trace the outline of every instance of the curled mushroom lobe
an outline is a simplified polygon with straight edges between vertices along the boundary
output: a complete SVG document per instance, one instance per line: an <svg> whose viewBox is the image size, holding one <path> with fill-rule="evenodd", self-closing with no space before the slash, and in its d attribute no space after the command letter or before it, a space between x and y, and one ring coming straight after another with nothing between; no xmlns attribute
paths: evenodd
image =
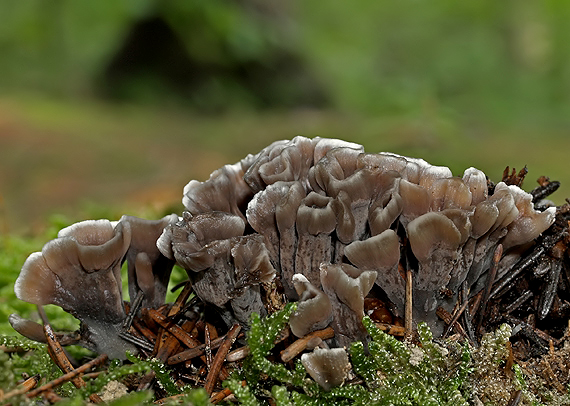
<svg viewBox="0 0 570 406"><path fill-rule="evenodd" d="M502 243L506 255L530 244L555 221L555 207L540 211L533 206L531 195L517 187L500 183L490 190L484 173L472 167L456 178L448 168L390 153L366 154L362 146L341 140L297 137L289 141L278 141L237 163L219 168L205 182L191 181L184 187L182 216L171 215L154 222L126 216L114 223L105 220L81 222L61 231L58 238L46 244L42 251L29 256L14 287L19 298L37 304L55 303L81 320L90 330L94 349L110 352L109 336L116 337L116 330L125 316L119 270L124 260L128 262L130 296L143 292L146 306L159 306L164 299L165 287L174 262L186 269L196 295L206 304L216 309L228 326L237 321L246 329L252 313L266 314L275 308L268 306L270 292L281 292L287 300L300 301L290 323L294 334L300 336L329 325L336 331L333 345L341 346L367 335L362 325L365 296L386 297L395 316L404 315L405 294L404 269L412 269L414 322L426 321L437 335L443 330L443 322L436 317L436 308L453 309L460 286L475 287L484 285L496 246ZM324 377L326 382L342 382L343 377ZM327 366L328 354L318 362Z"/></svg>

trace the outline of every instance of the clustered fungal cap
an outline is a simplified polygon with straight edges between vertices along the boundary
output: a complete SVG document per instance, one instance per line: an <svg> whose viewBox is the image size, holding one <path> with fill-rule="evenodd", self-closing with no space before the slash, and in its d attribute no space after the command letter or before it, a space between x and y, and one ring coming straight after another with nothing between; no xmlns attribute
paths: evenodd
<svg viewBox="0 0 570 406"><path fill-rule="evenodd" d="M190 181L184 189L182 217L172 215L153 222L126 216L114 224L106 220L81 222L61 231L58 238L46 244L42 252L32 254L25 263L15 288L18 298L37 304L55 303L80 319L89 328L97 351L119 353L125 348L110 348L124 314L119 267L126 258L129 270L129 294L144 293L145 306L161 305L173 263L185 267L197 297L217 309L228 326L237 321L247 328L251 313L267 314L265 298L269 291L281 290L288 300L300 301L290 323L294 334L300 336L330 324L336 332L331 345L342 346L367 336L362 321L365 297L371 293L389 298L393 314L403 316L405 297L404 270L412 269L414 321L426 321L437 336L444 324L434 315L438 306L449 310L455 305L458 287L465 283L473 295L486 278L496 246L502 244L507 254L528 245L554 222L555 207L540 212L533 207L531 195L516 187L500 183L490 190L483 172L469 167L461 177L454 177L448 168L390 153L366 154L362 146L339 140L297 137L292 140L275 142L258 153L214 171L206 182ZM14 318L14 324L23 331L29 328ZM451 295L439 294L446 289Z"/></svg>
<svg viewBox="0 0 570 406"><path fill-rule="evenodd" d="M144 220L125 215L119 222L105 220L88 220L74 224L61 230L57 238L47 243L40 252L32 253L27 259L15 284L15 293L19 299L38 305L55 304L82 321L85 345L99 352L106 353L111 357L124 358L126 349L135 349L117 337L126 314L122 296L121 265L127 258L129 267L130 289L134 292L142 290L149 305L163 304L167 285L174 262L168 261L158 252L156 241L164 226L175 219L172 215L157 221ZM37 338L37 332L27 323L16 317L11 317L10 321L16 330L32 339Z"/></svg>

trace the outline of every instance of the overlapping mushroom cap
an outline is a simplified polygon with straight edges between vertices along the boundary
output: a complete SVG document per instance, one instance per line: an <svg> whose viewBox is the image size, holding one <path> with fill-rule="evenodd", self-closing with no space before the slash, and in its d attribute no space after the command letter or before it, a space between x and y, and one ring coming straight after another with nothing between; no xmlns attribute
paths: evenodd
<svg viewBox="0 0 570 406"><path fill-rule="evenodd" d="M500 183L489 193L486 175L474 168L467 169L462 177L454 177L448 168L430 165L423 160L404 157L389 153L367 154L360 145L337 140L297 137L293 140L275 142L257 154L214 172L209 180L203 183L192 181L186 186L184 201L189 219L220 211L243 221L233 234L190 248L185 236L187 232L205 236L218 233L207 225L198 228L192 220L167 227L159 243L160 250L185 265L189 259L204 252L215 252L231 262L231 239L239 235L258 235L276 275L277 280L289 300L314 300L318 292L325 292L333 304L337 301L351 311L357 324L361 314L361 302L371 286L350 298L343 293L359 274L374 275L375 284L384 291L397 315L403 314L405 292L402 265L413 268L414 310L416 321L426 320L437 334L443 326L434 313L438 307L451 308L455 302L457 289L466 281L470 287L485 278L495 247L500 243L508 250L531 242L554 222L554 208L538 211L534 209L530 195L519 188ZM192 278L214 280L206 275L217 271L216 266L197 269L186 264ZM221 305L215 293L202 290L196 293L206 302ZM323 282L323 269L328 269L338 277L334 285ZM309 286L310 299L298 293L300 283ZM355 327L348 338L357 338L360 329ZM454 293L450 297L439 293L450 290ZM298 310L295 317L298 324L302 311Z"/></svg>
<svg viewBox="0 0 570 406"><path fill-rule="evenodd" d="M118 223L107 220L89 220L77 223L61 230L57 238L45 244L41 252L32 253L27 259L15 284L15 295L22 300L39 305L56 304L80 320L82 324L82 344L99 352L106 353L111 357L124 358L126 349L134 350L132 346L118 337L122 323L126 316L122 293L121 265L127 259L129 263L129 286L132 295L140 290L144 293L147 306L162 305L171 270L174 263L163 256L156 247L156 241L164 226L178 217L174 215L155 221L144 220L125 215ZM30 330L27 323L16 317L10 317L15 329L26 335Z"/></svg>

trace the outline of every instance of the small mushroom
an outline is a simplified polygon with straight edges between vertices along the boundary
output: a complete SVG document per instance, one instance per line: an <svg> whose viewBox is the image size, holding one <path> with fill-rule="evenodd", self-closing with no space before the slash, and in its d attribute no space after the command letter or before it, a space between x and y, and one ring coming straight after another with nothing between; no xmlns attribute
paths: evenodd
<svg viewBox="0 0 570 406"><path fill-rule="evenodd" d="M144 293L143 307L152 307L157 308L163 304L171 272L175 262L162 254L157 246L157 240L161 235L165 227L170 224L174 224L179 218L175 213L158 220L146 220L131 216L123 216L119 222L129 222L131 230L131 241L126 256L128 267L129 289L129 295L132 301L140 290Z"/></svg>
<svg viewBox="0 0 570 406"><path fill-rule="evenodd" d="M428 190L431 194L431 209L435 211L440 211L446 209L466 209L471 205L472 199L471 191L461 178L451 177L451 178L435 179Z"/></svg>
<svg viewBox="0 0 570 406"><path fill-rule="evenodd" d="M120 269L131 240L131 229L128 223L112 223L107 220L89 220L72 225L60 231L57 238L45 244L41 252L37 252L30 255L23 266L14 288L17 298L39 305L52 304L58 305L81 321L83 332L83 338L89 348L116 358L125 358L125 350L133 350L132 346L118 337L122 322L126 315L122 299L122 290Z"/></svg>
<svg viewBox="0 0 570 406"><path fill-rule="evenodd" d="M157 243L158 248L165 256L176 260L178 264L188 270L199 272L211 266L218 249L213 247L217 241L225 240L234 237L243 235L245 228L245 221L242 217L225 212L213 211L192 216L189 212L184 213L183 219L175 224L167 225Z"/></svg>
<svg viewBox="0 0 570 406"><path fill-rule="evenodd" d="M437 291L449 281L450 273L453 268L453 264L459 255L457 251L461 242L461 233L450 219L440 212L430 212L421 216L410 222L407 228L407 232L412 251L419 263L419 267L417 277L415 280L416 284L420 290L426 290Z"/></svg>
<svg viewBox="0 0 570 406"><path fill-rule="evenodd" d="M192 215L214 211L219 211L233 214L245 218L242 212L245 208L249 199L253 196L253 192L243 178L244 174L244 170L240 162L233 165L226 165L212 173L208 181L202 182L194 180L190 181L184 188L183 204Z"/></svg>
<svg viewBox="0 0 570 406"><path fill-rule="evenodd" d="M323 290L329 297L331 301L333 316L332 326L335 331L335 341L338 346L347 346L352 342L358 340L366 340L367 333L362 323L362 319L364 315L364 299L374 284L377 277L377 271L362 271L347 264L328 264L322 263L320 269L320 274Z"/></svg>
<svg viewBox="0 0 570 406"><path fill-rule="evenodd" d="M325 328L332 321L332 309L329 297L321 291L313 286L303 274L295 274L293 278L293 283L300 299L297 303L297 310L291 315L289 323L292 333L298 337L302 337L313 331Z"/></svg>
<svg viewBox="0 0 570 406"><path fill-rule="evenodd" d="M360 270L371 270L377 272L377 278L376 283L382 288L389 298L395 305L399 315L403 315L404 310L405 292L405 281L398 269L400 257L400 243L397 235L393 230L389 229L377 235L361 241L354 241L346 247L344 252L349 261Z"/></svg>
<svg viewBox="0 0 570 406"><path fill-rule="evenodd" d="M316 347L311 353L306 353L301 356L301 362L309 374L321 387L327 391L331 390L333 387L342 385L346 379L351 368L347 353L344 348L339 348L325 349Z"/></svg>
<svg viewBox="0 0 570 406"><path fill-rule="evenodd" d="M463 182L468 186L471 193L472 197L471 205L476 205L488 198L488 193L487 178L485 174L481 171L473 167L470 167L464 171L464 174L462 178Z"/></svg>
<svg viewBox="0 0 570 406"><path fill-rule="evenodd" d="M330 262L332 257L332 250L331 233L335 230L336 224L336 215L332 206L333 198L311 192L303 200L297 211L296 228L298 236L295 263L295 272L304 274L314 286L320 286L319 265L324 262Z"/></svg>
<svg viewBox="0 0 570 406"><path fill-rule="evenodd" d="M555 219L556 207L550 207L541 212L535 210L532 201L532 195L513 185L508 186L501 182L494 188L500 190L507 188L513 196L514 203L518 211L518 216L508 226L508 233L502 241L503 246L505 250L515 246L521 245L533 240L552 225Z"/></svg>

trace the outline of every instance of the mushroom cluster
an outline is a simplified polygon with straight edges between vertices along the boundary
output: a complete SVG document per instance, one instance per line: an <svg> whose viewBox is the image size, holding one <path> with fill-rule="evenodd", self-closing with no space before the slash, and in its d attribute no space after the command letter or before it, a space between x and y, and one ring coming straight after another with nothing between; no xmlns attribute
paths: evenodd
<svg viewBox="0 0 570 406"><path fill-rule="evenodd" d="M183 200L186 210L182 219L167 226L157 244L162 253L185 268L194 284L195 293L205 302L214 305L227 320L247 324L251 312L265 313L263 290L272 279L288 299L298 301L298 309L291 319L292 332L299 337L330 324L334 328L336 345L342 346L366 335L361 322L364 312L364 299L372 289L380 289L389 300L396 315L403 315L405 302L405 268L413 270L413 308L415 321L426 321L437 335L444 325L436 316L437 307L452 310L461 284L474 288L484 283L496 247L502 243L507 261L510 253L527 246L554 222L555 207L539 212L533 207L531 195L516 186L500 183L490 190L485 174L474 168L467 169L461 177L454 177L448 168L431 165L424 161L388 153L368 154L360 145L338 140L297 137L289 141L277 141L256 154L215 171L206 182L192 181L185 186Z"/></svg>
<svg viewBox="0 0 570 406"><path fill-rule="evenodd" d="M389 153L367 154L361 145L338 140L298 137L291 140L274 142L256 155L250 155L234 165L227 165L213 172L207 182L193 180L184 187L183 203L186 209L181 218L174 214L154 222L126 216L116 223L105 220L81 222L65 229L39 253L32 254L25 263L14 288L18 297L34 304L57 304L81 320L89 347L113 356L123 356L128 345L117 336L126 315L121 293L120 264L128 261L130 299L143 292L145 307L160 307L174 262L186 269L196 295L205 303L217 309L228 326L237 321L246 328L253 312L263 315L272 310L268 292L279 292L282 299L299 302L290 322L292 333L299 337L330 325L335 331L333 346L342 347L367 335L362 323L365 297L372 294L389 300L393 314L403 316L406 296L405 272L411 270L413 277L413 320L427 322L437 336L444 328L436 313L436 308L453 309L461 285L473 294L483 287L497 246L501 243L505 253L499 265L506 269L514 254L528 247L555 220L555 207L539 211L534 208L531 195L517 187L503 183L489 187L485 173L471 167L460 177L454 177L448 168ZM26 330L24 321L12 319L15 329Z"/></svg>

